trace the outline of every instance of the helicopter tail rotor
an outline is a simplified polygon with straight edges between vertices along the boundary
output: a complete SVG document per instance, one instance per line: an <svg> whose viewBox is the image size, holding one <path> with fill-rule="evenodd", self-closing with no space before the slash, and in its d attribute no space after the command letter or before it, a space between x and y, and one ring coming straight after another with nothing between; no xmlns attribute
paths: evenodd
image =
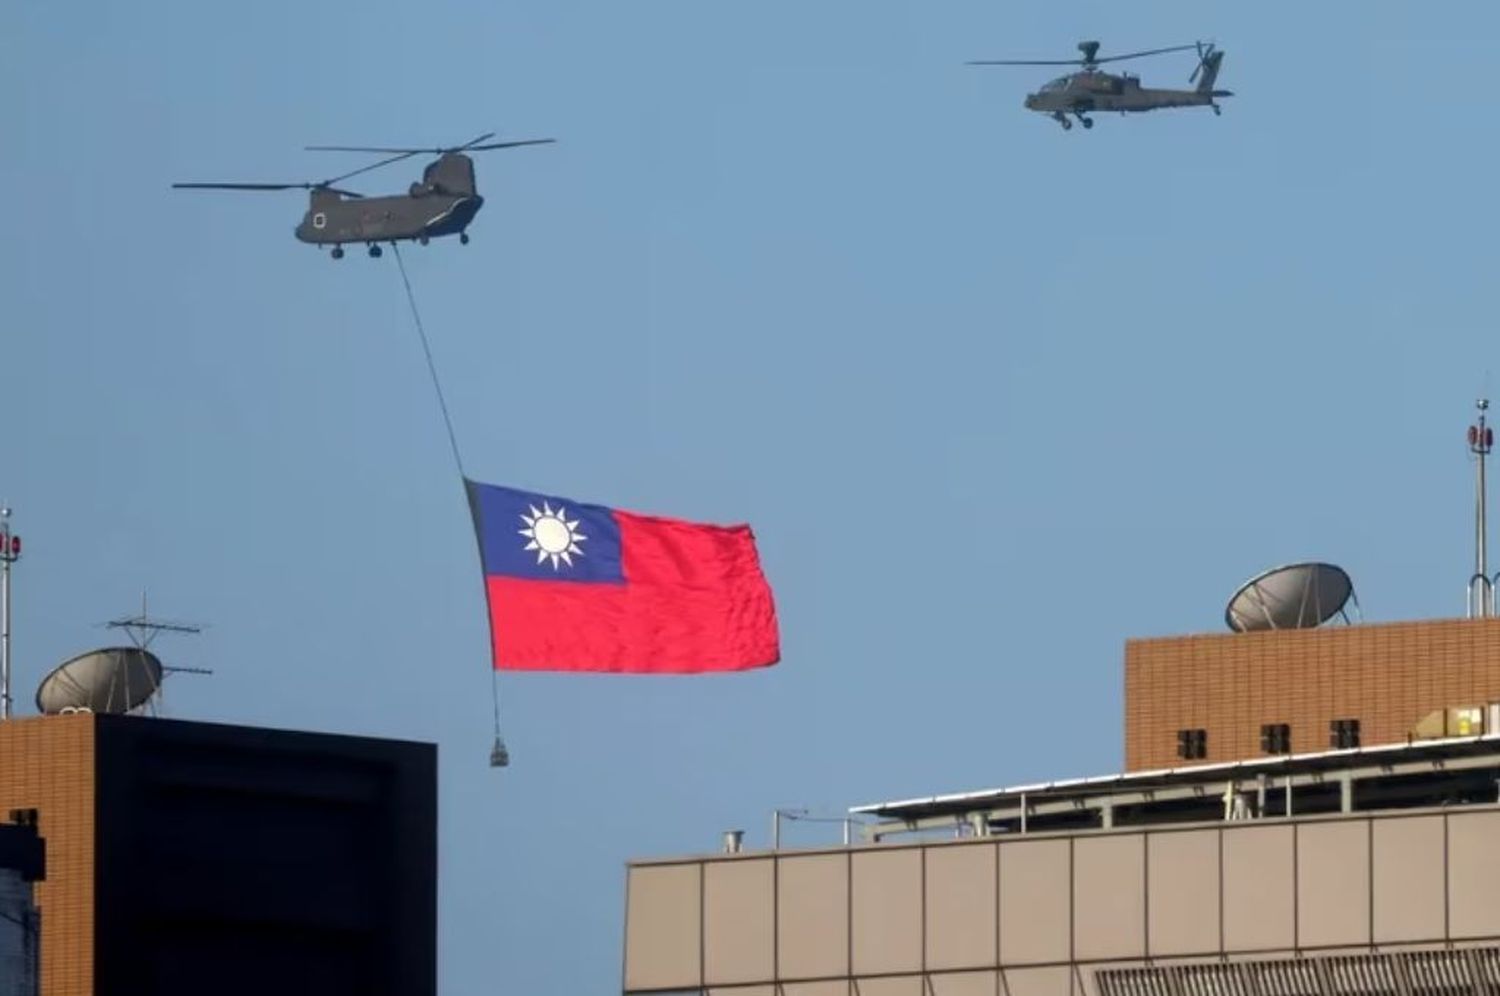
<svg viewBox="0 0 1500 996"><path fill-rule="evenodd" d="M1196 89L1199 93L1215 95L1228 95L1227 92L1214 91L1214 86L1224 55L1223 51L1218 49L1211 43L1205 44L1199 43L1199 62L1190 76L1189 82L1196 82Z"/></svg>
<svg viewBox="0 0 1500 996"><path fill-rule="evenodd" d="M1204 69L1208 61L1217 50L1213 42L1205 43L1200 41L1195 44L1199 61L1195 66L1189 78L1190 83L1196 82L1200 74Z"/></svg>

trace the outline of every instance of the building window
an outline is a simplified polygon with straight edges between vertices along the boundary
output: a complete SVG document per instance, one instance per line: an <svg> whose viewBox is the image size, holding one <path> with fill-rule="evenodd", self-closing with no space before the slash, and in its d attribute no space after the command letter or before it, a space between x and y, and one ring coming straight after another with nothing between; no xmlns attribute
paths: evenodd
<svg viewBox="0 0 1500 996"><path fill-rule="evenodd" d="M1291 754L1290 725L1284 723L1277 724L1266 724L1261 727L1261 749L1264 754Z"/></svg>
<svg viewBox="0 0 1500 996"><path fill-rule="evenodd" d="M1192 760L1197 759L1203 759L1207 757L1206 737L1206 730L1200 728L1179 730L1177 736L1177 754L1179 758Z"/></svg>
<svg viewBox="0 0 1500 996"><path fill-rule="evenodd" d="M1360 732L1360 721L1356 719L1337 719L1330 722L1330 747L1336 749L1346 749L1357 748L1361 745Z"/></svg>

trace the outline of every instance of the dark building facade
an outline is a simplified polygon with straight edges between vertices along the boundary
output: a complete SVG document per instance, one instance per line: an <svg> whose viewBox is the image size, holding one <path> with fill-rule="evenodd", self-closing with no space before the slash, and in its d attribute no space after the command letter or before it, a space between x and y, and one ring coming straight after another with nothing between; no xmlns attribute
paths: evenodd
<svg viewBox="0 0 1500 996"><path fill-rule="evenodd" d="M41 888L43 996L120 996L138 994L433 994L436 990L436 749L434 745L133 717L82 715L20 719L0 725L0 809L34 808L53 859Z"/></svg>

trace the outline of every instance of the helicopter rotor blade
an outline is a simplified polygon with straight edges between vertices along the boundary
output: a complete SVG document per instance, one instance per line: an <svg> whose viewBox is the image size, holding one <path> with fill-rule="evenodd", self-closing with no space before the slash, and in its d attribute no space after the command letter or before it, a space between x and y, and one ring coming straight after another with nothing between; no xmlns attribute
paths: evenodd
<svg viewBox="0 0 1500 996"><path fill-rule="evenodd" d="M1084 61L1080 59L1071 59L1067 60L983 60L969 61L964 64L971 66L1042 66L1065 65L1085 65Z"/></svg>
<svg viewBox="0 0 1500 996"><path fill-rule="evenodd" d="M305 146L304 151L354 152L415 155L425 153L430 153L436 151L431 149L422 149L379 147L327 146Z"/></svg>
<svg viewBox="0 0 1500 996"><path fill-rule="evenodd" d="M296 189L311 190L325 189L349 198L363 199L365 195L352 191L331 186L332 181L321 183L308 182L280 184L258 183L185 182L172 184L173 189L201 189L255 191L280 191Z"/></svg>
<svg viewBox="0 0 1500 996"><path fill-rule="evenodd" d="M1184 45L1153 49L1095 59L1092 62L1099 63L1118 61L1180 51L1187 51L1197 49L1196 45Z"/></svg>
<svg viewBox="0 0 1500 996"><path fill-rule="evenodd" d="M374 163L369 164L341 175L322 181L318 186L327 187L347 179L409 158L419 153L415 152L403 151L398 154L390 156Z"/></svg>
<svg viewBox="0 0 1500 996"><path fill-rule="evenodd" d="M437 148L358 147L352 146L309 146L304 148L309 151L353 152L391 154L406 156L423 154L440 155L457 152L479 151L524 146L528 145L554 143L555 139L522 140L484 144L478 144L485 139L492 137L494 133L488 133L460 146Z"/></svg>
<svg viewBox="0 0 1500 996"><path fill-rule="evenodd" d="M492 132L488 132L476 137L468 142L451 150L445 151L462 151L494 137L496 133Z"/></svg>
<svg viewBox="0 0 1500 996"><path fill-rule="evenodd" d="M258 183L190 182L172 183L173 189L209 189L232 190L261 191L279 191L293 189L311 189L317 185L310 183L290 183L280 184Z"/></svg>
<svg viewBox="0 0 1500 996"><path fill-rule="evenodd" d="M1069 59L1059 60L994 60L968 61L966 65L977 66L1007 65L1018 66L1045 66L1068 65L1091 66L1109 62L1119 61L1179 51L1186 51L1202 47L1199 44L1159 48L1098 58Z"/></svg>
<svg viewBox="0 0 1500 996"><path fill-rule="evenodd" d="M462 151L477 151L510 148L542 144L549 144L556 143L556 139L549 138L543 139L523 140L466 146Z"/></svg>

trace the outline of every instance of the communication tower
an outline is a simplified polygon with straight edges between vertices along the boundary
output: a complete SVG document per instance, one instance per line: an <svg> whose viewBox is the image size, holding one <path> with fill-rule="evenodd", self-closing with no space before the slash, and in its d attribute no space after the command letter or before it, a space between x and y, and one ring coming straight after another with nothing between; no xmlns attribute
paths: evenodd
<svg viewBox="0 0 1500 996"><path fill-rule="evenodd" d="M0 720L10 720L12 712L11 599L11 567L19 559L21 551L21 538L13 533L10 523L11 509L7 507L0 507Z"/></svg>
<svg viewBox="0 0 1500 996"><path fill-rule="evenodd" d="M1486 459L1493 446L1493 429L1487 426L1486 414L1489 402L1486 397L1475 402L1478 413L1477 423L1468 428L1467 438L1470 451L1476 458L1475 555L1475 566L1468 585L1468 614L1470 618L1495 616L1495 579L1489 575L1487 565L1487 524Z"/></svg>

